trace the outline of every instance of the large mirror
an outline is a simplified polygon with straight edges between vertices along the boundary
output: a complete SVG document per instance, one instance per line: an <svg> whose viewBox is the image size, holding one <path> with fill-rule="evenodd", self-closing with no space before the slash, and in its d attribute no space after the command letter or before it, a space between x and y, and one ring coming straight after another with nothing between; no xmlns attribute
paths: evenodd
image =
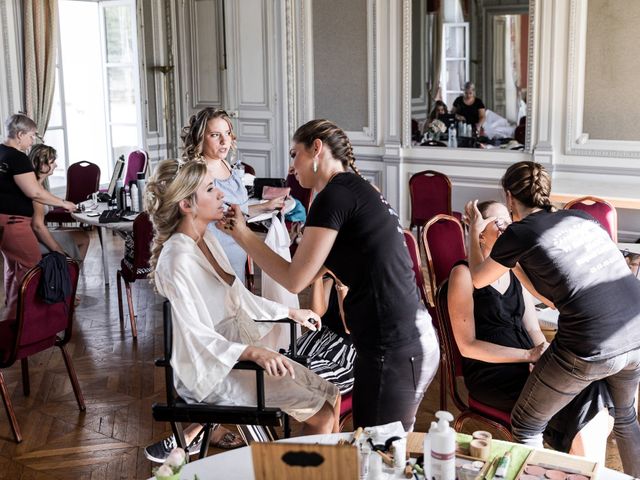
<svg viewBox="0 0 640 480"><path fill-rule="evenodd" d="M523 150L526 138L527 100L529 73L529 0L411 0L412 13L411 44L411 138L413 146L445 146L461 148L486 148L510 150Z"/></svg>

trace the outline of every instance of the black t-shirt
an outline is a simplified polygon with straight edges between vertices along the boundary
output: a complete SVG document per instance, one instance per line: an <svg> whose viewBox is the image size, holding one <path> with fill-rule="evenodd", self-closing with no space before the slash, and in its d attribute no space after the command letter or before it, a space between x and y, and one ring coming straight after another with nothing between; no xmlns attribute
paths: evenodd
<svg viewBox="0 0 640 480"><path fill-rule="evenodd" d="M480 119L479 114L479 110L486 108L484 104L480 99L476 97L474 101L471 105L465 105L463 96L459 96L454 100L453 106L455 109L456 113L465 117L466 123L471 124L474 126L478 123Z"/></svg>
<svg viewBox="0 0 640 480"><path fill-rule="evenodd" d="M345 319L356 349L374 353L411 344L418 339L419 333L416 324L416 313L419 307L419 298L411 261L397 214L379 192L364 179L354 173L346 172L335 176L313 201L305 227L322 227L339 231L336 240L324 264L350 289L344 301Z"/></svg>
<svg viewBox="0 0 640 480"><path fill-rule="evenodd" d="M33 209L32 200L25 195L15 182L13 176L35 171L27 155L16 149L0 143L0 214L17 215L29 217L33 216Z"/></svg>
<svg viewBox="0 0 640 480"><path fill-rule="evenodd" d="M560 313L558 333L555 338L558 345L583 358L591 360L605 359L640 347L640 284L630 271L622 255L603 228L590 215L578 210L563 210L551 213L543 210L529 215L522 220L511 224L495 243L490 258L511 269L518 261L538 292L553 302Z"/></svg>

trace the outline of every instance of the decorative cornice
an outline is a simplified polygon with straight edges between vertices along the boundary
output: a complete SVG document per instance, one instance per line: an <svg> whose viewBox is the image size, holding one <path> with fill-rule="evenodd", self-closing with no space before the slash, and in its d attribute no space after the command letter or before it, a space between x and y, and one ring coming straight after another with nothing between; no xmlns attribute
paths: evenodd
<svg viewBox="0 0 640 480"><path fill-rule="evenodd" d="M640 168L604 166L590 166L582 164L581 165L563 164L555 164L554 172L604 175L611 176L636 177L640 176Z"/></svg>

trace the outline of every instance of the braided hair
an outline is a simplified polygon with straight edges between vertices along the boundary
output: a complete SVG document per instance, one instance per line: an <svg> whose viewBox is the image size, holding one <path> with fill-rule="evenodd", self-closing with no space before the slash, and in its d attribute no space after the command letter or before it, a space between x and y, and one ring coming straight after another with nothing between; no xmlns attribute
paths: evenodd
<svg viewBox="0 0 640 480"><path fill-rule="evenodd" d="M297 129L293 137L294 142L304 144L307 148L311 148L315 139L320 139L329 149L333 157L341 162L344 168L351 168L357 175L362 176L355 164L355 157L351 143L345 132L334 123L328 120L322 119L316 119L308 122Z"/></svg>
<svg viewBox="0 0 640 480"><path fill-rule="evenodd" d="M199 161L184 162L170 158L159 163L153 175L146 184L145 189L144 205L153 225L154 233L151 249L150 265L151 269L150 278L153 284L158 259L165 243L175 232L183 216L179 207L180 200L189 199L195 206L197 189L207 172L206 163Z"/></svg>
<svg viewBox="0 0 640 480"><path fill-rule="evenodd" d="M182 157L185 161L200 158L202 154L204 139L208 122L213 119L220 118L224 119L227 123L231 132L232 143L231 146L232 151L236 149L236 137L233 131L233 127L229 115L225 110L212 107L206 107L196 114L191 116L187 125L183 127L181 134L181 138L183 142L183 150Z"/></svg>
<svg viewBox="0 0 640 480"><path fill-rule="evenodd" d="M502 178L501 183L504 190L510 192L512 196L518 200L525 206L529 208L540 208L551 212L553 208L549 197L551 192L551 177L544 167L538 163L531 161L523 161L512 165L509 167Z"/></svg>

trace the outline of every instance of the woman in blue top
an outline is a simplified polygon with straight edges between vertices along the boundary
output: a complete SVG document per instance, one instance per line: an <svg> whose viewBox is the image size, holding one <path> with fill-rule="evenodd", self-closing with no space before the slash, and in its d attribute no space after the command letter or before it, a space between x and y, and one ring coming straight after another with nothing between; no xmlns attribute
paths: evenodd
<svg viewBox="0 0 640 480"><path fill-rule="evenodd" d="M184 145L182 157L186 160L192 160L196 158L202 158L205 162L214 179L215 186L223 192L226 203L240 205L243 212L253 216L260 213L284 207L284 197L277 198L261 204L248 206L248 193L243 184L241 171L231 166L227 160L229 153L236 150L236 139L230 119L226 111L208 106L191 117L187 126L183 127L182 138ZM221 244L238 278L245 283L245 265L247 258L246 252L229 236L220 232L212 223L208 228L216 237Z"/></svg>

